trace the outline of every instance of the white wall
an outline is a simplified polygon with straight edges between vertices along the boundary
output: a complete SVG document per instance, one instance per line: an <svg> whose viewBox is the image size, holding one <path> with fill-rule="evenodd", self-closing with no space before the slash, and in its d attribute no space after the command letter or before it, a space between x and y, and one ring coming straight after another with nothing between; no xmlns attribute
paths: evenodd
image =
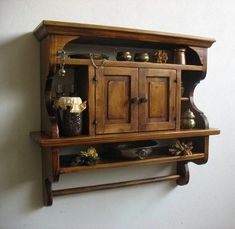
<svg viewBox="0 0 235 229"><path fill-rule="evenodd" d="M133 1L119 0L85 0L0 0L0 118L0 229L74 228L89 229L97 228L112 229L137 228L141 229L166 228L179 228L202 229L217 228L230 229L235 227L235 200L234 196L235 190L235 156L233 146L234 142L235 116L234 100L235 96L235 78L234 74L235 46L234 38L235 4L233 0L221 1L217 0L199 0L195 1L177 0L166 1L154 0L137 0ZM218 40L209 50L208 69L207 77L197 88L195 93L197 106L209 117L211 127L219 127L222 131L222 135L210 137L210 161L201 167L190 163L191 177L190 183L186 186L180 187L168 182L128 188L96 192L79 195L63 196L55 199L52 207L42 207L40 149L29 139L29 132L33 130L39 130L40 125L39 104L39 44L33 36L31 31L44 19L56 20L130 27L214 37ZM159 171L158 166L150 166L141 168L107 170L91 173L77 174L62 176L59 186L115 181L133 178L153 176L168 172L172 168L163 166L163 172Z"/></svg>

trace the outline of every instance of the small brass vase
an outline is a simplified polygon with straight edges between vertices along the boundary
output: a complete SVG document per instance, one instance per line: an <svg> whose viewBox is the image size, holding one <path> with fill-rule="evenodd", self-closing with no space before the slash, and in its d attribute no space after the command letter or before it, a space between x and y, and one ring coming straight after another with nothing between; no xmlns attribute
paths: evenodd
<svg viewBox="0 0 235 229"><path fill-rule="evenodd" d="M182 115L181 122L181 128L184 129L192 129L194 128L196 124L195 120L195 116L193 112L189 109Z"/></svg>

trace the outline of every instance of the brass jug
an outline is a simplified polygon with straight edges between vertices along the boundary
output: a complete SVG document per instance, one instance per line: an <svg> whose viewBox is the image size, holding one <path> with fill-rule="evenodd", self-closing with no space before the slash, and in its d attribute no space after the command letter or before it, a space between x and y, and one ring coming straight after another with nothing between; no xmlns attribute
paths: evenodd
<svg viewBox="0 0 235 229"><path fill-rule="evenodd" d="M174 49L174 63L176 64L180 64L185 65L186 63L186 56L185 52L186 54L186 49L184 48L177 48L179 49Z"/></svg>

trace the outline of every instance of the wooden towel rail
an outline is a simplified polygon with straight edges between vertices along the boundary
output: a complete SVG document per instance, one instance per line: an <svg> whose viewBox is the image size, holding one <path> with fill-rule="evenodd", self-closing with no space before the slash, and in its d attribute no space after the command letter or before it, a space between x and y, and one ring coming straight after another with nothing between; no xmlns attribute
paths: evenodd
<svg viewBox="0 0 235 229"><path fill-rule="evenodd" d="M120 182L104 184L89 186L80 187L64 189L54 190L52 190L51 182L47 178L45 181L45 186L47 190L47 200L46 204L47 206L52 205L53 197L58 197L56 196L75 194L89 192L103 190L109 189L126 187L131 186L144 184L153 183L164 181L176 180L177 184L180 185L184 185L188 183L189 181L189 173L188 166L187 162L178 162L177 165L177 174L149 178L133 180Z"/></svg>

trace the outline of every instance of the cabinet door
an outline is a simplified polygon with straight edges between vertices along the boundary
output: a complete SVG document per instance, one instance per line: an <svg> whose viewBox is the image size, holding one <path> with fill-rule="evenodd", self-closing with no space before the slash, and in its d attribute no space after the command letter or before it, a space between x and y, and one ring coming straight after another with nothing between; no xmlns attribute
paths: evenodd
<svg viewBox="0 0 235 229"><path fill-rule="evenodd" d="M103 67L97 70L97 75L96 98L96 121L97 119L96 132L97 134L114 133L129 132L133 132L138 130L138 103L137 99L138 95L138 68L129 68L107 67Z"/></svg>
<svg viewBox="0 0 235 229"><path fill-rule="evenodd" d="M175 129L176 127L176 72L175 70L159 69L139 69L139 95L140 99L139 110L139 131L149 131L160 130Z"/></svg>

